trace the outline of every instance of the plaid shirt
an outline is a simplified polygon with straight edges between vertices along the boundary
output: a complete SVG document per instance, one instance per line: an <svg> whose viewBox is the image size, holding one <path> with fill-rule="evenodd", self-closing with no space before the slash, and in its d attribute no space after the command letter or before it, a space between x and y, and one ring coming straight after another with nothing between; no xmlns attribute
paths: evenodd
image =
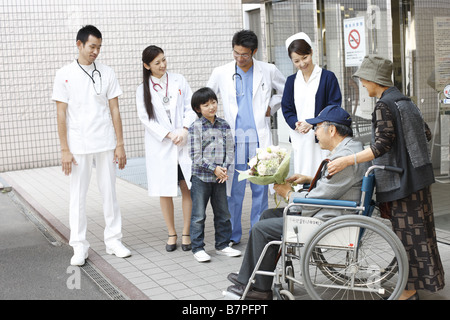
<svg viewBox="0 0 450 320"><path fill-rule="evenodd" d="M194 175L204 182L216 182L217 176L213 173L217 166L227 168L234 160L234 142L229 124L224 120L216 116L214 123L202 116L193 123L189 128L190 142L190 152L192 163L192 175Z"/></svg>

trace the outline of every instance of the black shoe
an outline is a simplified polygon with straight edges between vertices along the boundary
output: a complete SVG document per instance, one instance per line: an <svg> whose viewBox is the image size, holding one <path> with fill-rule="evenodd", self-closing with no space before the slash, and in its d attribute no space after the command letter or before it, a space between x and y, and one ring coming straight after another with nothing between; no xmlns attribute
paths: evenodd
<svg viewBox="0 0 450 320"><path fill-rule="evenodd" d="M229 245L229 247L232 247L236 245L240 244L240 242L235 242L234 240L230 240Z"/></svg>
<svg viewBox="0 0 450 320"><path fill-rule="evenodd" d="M273 300L273 294L271 290L269 291L258 291L254 289L250 289L247 293L245 300ZM234 285L229 287L228 286L227 291L228 291L242 297L243 294L245 290L246 286L240 285Z"/></svg>
<svg viewBox="0 0 450 320"><path fill-rule="evenodd" d="M245 285L237 280L238 278L238 273L230 273L227 277L227 279L231 282L236 285L244 286Z"/></svg>
<svg viewBox="0 0 450 320"><path fill-rule="evenodd" d="M165 247L167 252L172 252L176 250L177 246L177 244L176 243L172 244L167 244L166 242L166 247ZM176 233L175 235L169 235L169 237L177 237Z"/></svg>
<svg viewBox="0 0 450 320"><path fill-rule="evenodd" d="M409 297L409 298L403 300L419 300L419 296L417 290L414 294ZM386 298L381 299L383 300L387 300L389 298L384 297Z"/></svg>
<svg viewBox="0 0 450 320"><path fill-rule="evenodd" d="M191 243L187 244L183 244L182 242L181 247L183 251L189 251L193 248L192 247ZM183 233L182 237L190 237L190 235L184 235Z"/></svg>
<svg viewBox="0 0 450 320"><path fill-rule="evenodd" d="M417 290L415 293L405 300L419 300L419 296Z"/></svg>

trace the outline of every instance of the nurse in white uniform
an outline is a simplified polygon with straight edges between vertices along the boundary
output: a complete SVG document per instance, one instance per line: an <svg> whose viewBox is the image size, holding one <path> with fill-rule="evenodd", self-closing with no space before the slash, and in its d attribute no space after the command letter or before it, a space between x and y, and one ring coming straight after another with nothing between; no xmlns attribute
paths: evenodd
<svg viewBox="0 0 450 320"><path fill-rule="evenodd" d="M339 85L336 77L333 72L321 68L317 65L313 63L312 57L313 53L311 39L305 33L301 32L289 37L286 41L286 48L290 57L298 72L288 77L285 87L281 104L284 117L287 123L290 127L290 137L292 146L294 163L294 172L310 176L314 176L323 159L330 153L322 150L316 140L312 126L304 120L317 117L321 110L330 105L341 105L342 98Z"/></svg>
<svg viewBox="0 0 450 320"><path fill-rule="evenodd" d="M142 53L143 69L143 82L138 88L136 93L137 113L145 129L146 164L149 196L160 197L160 205L168 230L168 241L165 249L170 252L176 249L177 234L174 221L174 207L172 198L178 195L178 186L181 190L183 218L182 247L184 251L190 251L190 221L192 206L190 194L191 162L189 149L186 145L189 125L198 117L190 106L192 91L185 78L180 74L167 72L167 61L162 49L153 45L146 48Z"/></svg>
<svg viewBox="0 0 450 320"><path fill-rule="evenodd" d="M116 176L116 162L122 170L126 164L126 159L118 101L118 97L122 92L114 72L111 68L98 62L94 62L99 54L102 41L102 36L99 30L93 26L84 26L77 34L78 59L58 70L55 79L52 98L56 102L58 129L61 147L62 169L66 175L70 175L70 210L69 214L70 234L69 244L74 248L74 254L71 260L71 265L83 265L88 255L89 243L86 238L87 225L86 212L86 198L94 161L96 166L97 183L103 199L103 208L105 221L104 240L106 247L106 252L121 257L126 257L132 254L121 242L121 214L117 199L115 186Z"/></svg>

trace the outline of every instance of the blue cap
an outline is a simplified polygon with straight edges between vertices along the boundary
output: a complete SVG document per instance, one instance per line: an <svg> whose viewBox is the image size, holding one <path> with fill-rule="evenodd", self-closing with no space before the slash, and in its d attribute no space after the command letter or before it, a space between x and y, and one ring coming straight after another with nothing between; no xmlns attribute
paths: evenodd
<svg viewBox="0 0 450 320"><path fill-rule="evenodd" d="M330 105L323 109L316 118L306 119L305 121L310 124L313 125L326 121L331 122L342 124L351 127L352 121L350 114L338 105Z"/></svg>

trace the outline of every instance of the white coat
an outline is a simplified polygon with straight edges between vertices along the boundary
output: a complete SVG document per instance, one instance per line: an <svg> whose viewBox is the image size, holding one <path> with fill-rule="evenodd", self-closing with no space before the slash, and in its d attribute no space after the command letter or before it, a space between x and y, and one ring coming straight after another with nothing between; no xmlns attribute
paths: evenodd
<svg viewBox="0 0 450 320"><path fill-rule="evenodd" d="M272 135L270 125L270 117L265 116L268 107L271 106L271 115L277 112L280 107L286 79L282 73L277 69L275 65L253 59L253 112L260 148L269 147L272 143ZM233 138L235 135L235 126L238 109L236 94L235 83L232 76L235 72L235 61L232 62L214 69L207 84L217 95L219 92L222 99L225 120L229 123L233 133ZM231 185L233 180L234 168L234 164L229 171L229 178L227 182L227 194L231 195ZM273 88L277 93L272 95Z"/></svg>
<svg viewBox="0 0 450 320"><path fill-rule="evenodd" d="M144 98L143 83L138 88L136 94L136 100L138 116L145 128L145 143L146 165L148 185L148 192L149 196L162 196L173 197L178 195L178 174L177 166L180 165L184 177L189 190L191 185L191 162L188 145L181 146L176 146L169 138L165 138L168 133L177 130L181 131L184 127L188 128L197 117L196 113L192 109L190 104L192 95L192 90L184 77L180 74L172 73L168 73L169 81L168 94L170 98L170 121L162 101L151 84L150 87L155 115L155 119L149 120L145 107Z"/></svg>

